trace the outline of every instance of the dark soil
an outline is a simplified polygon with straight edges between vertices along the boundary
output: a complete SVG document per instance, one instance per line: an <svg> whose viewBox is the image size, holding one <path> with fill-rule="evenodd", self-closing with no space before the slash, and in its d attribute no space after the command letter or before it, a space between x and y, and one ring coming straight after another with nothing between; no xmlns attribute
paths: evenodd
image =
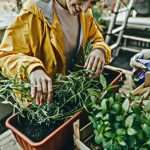
<svg viewBox="0 0 150 150"><path fill-rule="evenodd" d="M110 70L105 68L103 72L104 77L106 78L107 84L110 84L119 74L120 73L112 70L110 73Z"/></svg>
<svg viewBox="0 0 150 150"><path fill-rule="evenodd" d="M12 121L11 124L21 132L27 136L28 138L34 142L38 142L41 141L56 129L62 124L64 123L61 121L57 121L56 123L52 124L49 126L48 126L44 124L38 125L40 124L34 124L34 122L31 123L30 120L29 120L26 118L19 117L18 119Z"/></svg>
<svg viewBox="0 0 150 150"><path fill-rule="evenodd" d="M57 128L64 123L62 122L64 121L58 121L52 124L49 125L51 126L47 126L44 124L38 125L33 122L32 124L27 118L20 118L17 120L13 120L11 123L12 125L34 142L38 142L42 140L55 130ZM107 81L107 84L110 84L112 80L113 81L119 74L119 72L115 72L113 71L109 72L111 71L107 69L104 69L103 74L105 77Z"/></svg>

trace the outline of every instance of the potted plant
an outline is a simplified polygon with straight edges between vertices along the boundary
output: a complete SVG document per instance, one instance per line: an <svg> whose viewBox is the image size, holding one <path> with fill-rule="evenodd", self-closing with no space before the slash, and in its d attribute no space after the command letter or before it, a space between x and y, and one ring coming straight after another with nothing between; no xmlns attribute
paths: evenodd
<svg viewBox="0 0 150 150"><path fill-rule="evenodd" d="M89 113L89 118L91 122L86 125L80 129L80 137L75 132L75 143L80 150L101 149L114 150L112 149L121 150L128 150L132 149L135 150L139 149L142 150L146 150L150 149L150 100L149 102L150 96L150 87L143 87L147 84L145 83L130 94L122 96L118 93L110 95L110 93L105 92L104 91L105 95L100 95L98 99L93 95L91 101L91 107ZM150 78L147 80L149 84Z"/></svg>
<svg viewBox="0 0 150 150"><path fill-rule="evenodd" d="M68 76L64 77L62 75L58 75L55 81L53 86L54 90L54 94L52 102L50 105L37 106L31 97L29 92L30 88L30 84L18 79L17 76L15 79L9 80L6 78L0 80L1 84L0 91L0 96L6 100L2 103L13 105L14 109L17 109L18 113L15 114L6 120L6 126L12 130L14 135L21 146L24 149L44 150L51 149L59 150L66 149L73 143L72 135L73 131L72 125L75 120L79 118L83 118L84 114L81 110L88 105L89 101L89 93L90 89L94 88L95 90L99 91L101 86L101 82L103 82L103 77L101 74L100 83L98 79L89 78L85 75L85 71L77 71L79 72L70 73ZM105 69L104 74L109 79L115 77L111 80L113 81L109 80L110 87L111 89L112 85L118 82L121 76L121 72L112 71L114 70ZM7 99L11 97L16 102L12 103ZM30 105L31 102L33 104L29 107L25 106Z"/></svg>

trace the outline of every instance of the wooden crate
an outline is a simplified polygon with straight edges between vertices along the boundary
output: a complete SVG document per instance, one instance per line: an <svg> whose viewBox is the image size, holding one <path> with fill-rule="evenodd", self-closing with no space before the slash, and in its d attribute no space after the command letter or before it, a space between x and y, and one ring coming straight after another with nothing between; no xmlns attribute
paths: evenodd
<svg viewBox="0 0 150 150"><path fill-rule="evenodd" d="M90 122L80 129L80 120L78 120L74 123L73 128L74 126L74 132L73 139L74 137L75 150L90 150L89 146L88 148L89 142L93 141L94 137L93 129L92 127L92 123Z"/></svg>

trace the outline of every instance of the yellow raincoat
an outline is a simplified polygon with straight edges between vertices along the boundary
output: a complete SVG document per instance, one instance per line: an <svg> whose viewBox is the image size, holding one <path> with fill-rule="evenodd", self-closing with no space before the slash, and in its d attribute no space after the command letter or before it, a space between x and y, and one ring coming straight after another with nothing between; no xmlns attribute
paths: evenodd
<svg viewBox="0 0 150 150"><path fill-rule="evenodd" d="M26 67L29 74L30 74L32 70L36 67L42 67L50 77L57 73L61 73L65 74L66 71L65 52L63 37L62 30L58 19L54 10L53 11L53 16L54 20L53 24L50 24L43 14L36 5L33 0L28 0L28 1L20 13L15 20L10 24L6 30L4 37L0 46L0 67L2 68L3 74L9 77L9 78L13 78L20 70L22 65ZM81 28L83 33L83 37L81 47L85 45L89 38L93 40L93 49L98 48L105 52L106 59L106 63L109 63L111 55L111 51L109 47L105 43L101 34L100 29L97 24L94 20L92 16L91 9L86 13L80 13ZM26 77L22 71L19 75L24 79Z"/></svg>

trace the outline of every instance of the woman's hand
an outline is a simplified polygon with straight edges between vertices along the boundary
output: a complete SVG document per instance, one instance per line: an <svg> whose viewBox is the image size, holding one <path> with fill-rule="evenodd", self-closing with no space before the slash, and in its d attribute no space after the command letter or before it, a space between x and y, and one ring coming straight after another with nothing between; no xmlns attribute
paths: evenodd
<svg viewBox="0 0 150 150"><path fill-rule="evenodd" d="M36 101L37 105L41 105L45 102L43 101L46 100L48 104L49 102L50 104L50 102L52 98L52 91L53 93L52 86L52 82L51 78L49 78L47 74L41 69L37 68L38 69L33 70L31 74L30 73L31 87L31 96L34 98L36 98Z"/></svg>
<svg viewBox="0 0 150 150"><path fill-rule="evenodd" d="M104 68L105 60L105 55L103 51L99 49L96 49L92 51L87 58L85 63L84 68L87 68L85 69L90 70L95 72L94 74L90 74L90 77L98 77L102 72Z"/></svg>

